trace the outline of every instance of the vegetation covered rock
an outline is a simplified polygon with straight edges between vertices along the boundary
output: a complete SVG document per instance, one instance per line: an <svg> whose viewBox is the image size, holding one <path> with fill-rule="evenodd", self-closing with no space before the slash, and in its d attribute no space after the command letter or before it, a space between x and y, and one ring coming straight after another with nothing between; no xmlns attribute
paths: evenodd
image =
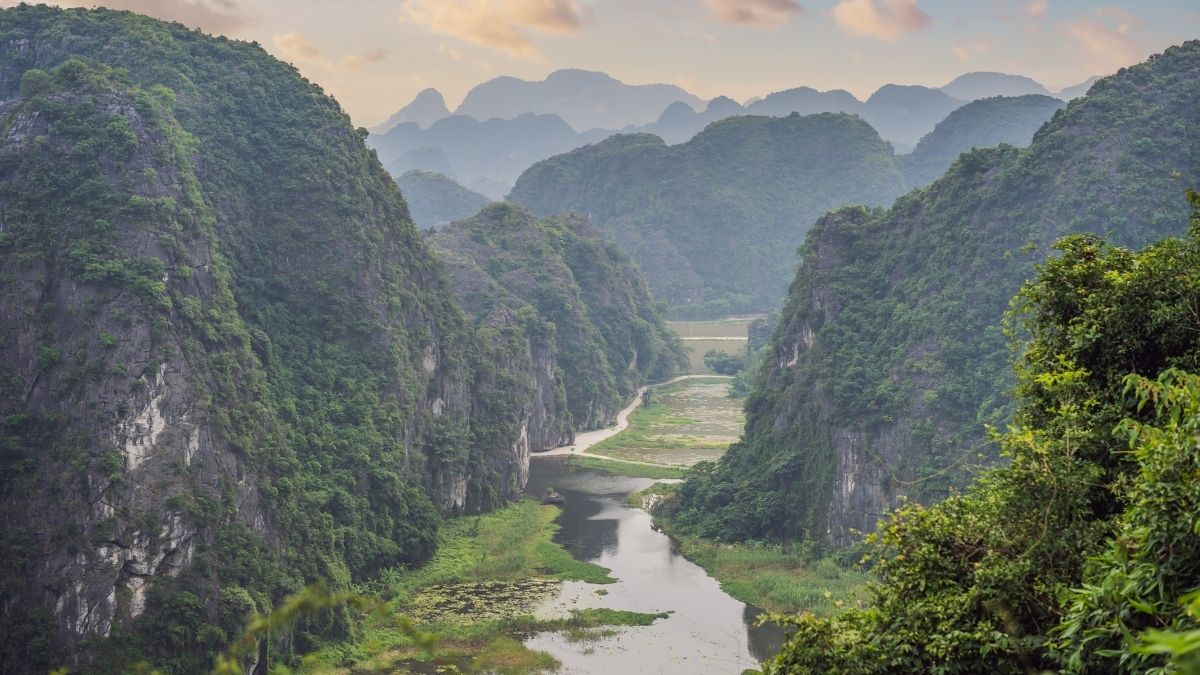
<svg viewBox="0 0 1200 675"><path fill-rule="evenodd" d="M819 214L847 203L887 204L902 192L903 181L891 149L865 121L851 115L830 113L801 117L732 117L713 124L689 141L673 147L648 134L622 135L537 163L522 174L509 198L541 215L573 212L587 217L639 265L657 297L681 317L727 316L734 313L765 310L778 306L794 264L794 250Z"/></svg>
<svg viewBox="0 0 1200 675"><path fill-rule="evenodd" d="M716 464L700 468L680 492L679 526L717 539L812 538L835 544L850 544L904 497L923 503L946 496L951 486L964 484L974 464L996 460L998 447L985 436L985 425L1002 425L1012 417L1010 351L1000 321L1011 299L1059 237L1073 232L1094 231L1121 245L1139 246L1182 231L1186 219L1181 190L1200 181L1200 42L1189 42L1099 82L1038 131L1029 149L1003 147L967 153L935 184L901 198L888 211L851 207L826 215L807 237L799 270L748 401L746 436Z"/></svg>

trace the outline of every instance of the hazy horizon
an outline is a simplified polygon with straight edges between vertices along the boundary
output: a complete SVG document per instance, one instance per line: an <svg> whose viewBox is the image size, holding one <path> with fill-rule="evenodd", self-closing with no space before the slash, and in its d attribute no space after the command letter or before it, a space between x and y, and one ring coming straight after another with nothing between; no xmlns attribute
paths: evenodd
<svg viewBox="0 0 1200 675"><path fill-rule="evenodd" d="M1081 0L991 0L984 10L945 0L550 0L360 0L351 8L325 3L270 0L60 0L62 6L100 6L137 11L234 38L257 41L276 56L290 62L340 101L358 124L373 127L431 86L442 93L452 111L473 86L501 75L539 81L552 71L567 68L601 71L629 84L675 84L706 100L723 94L740 101L796 86L847 90L862 99L887 82L940 87L965 72L995 71L1028 76L1054 91L1137 62L1189 37L1188 31L1200 24L1200 8L1183 0L1095 4ZM0 7L19 3L0 0Z"/></svg>

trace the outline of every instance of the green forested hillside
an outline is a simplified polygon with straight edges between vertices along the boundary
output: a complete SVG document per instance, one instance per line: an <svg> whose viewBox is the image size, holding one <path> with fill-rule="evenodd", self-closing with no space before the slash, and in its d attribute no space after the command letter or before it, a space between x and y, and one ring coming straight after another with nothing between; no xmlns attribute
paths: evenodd
<svg viewBox="0 0 1200 675"><path fill-rule="evenodd" d="M802 250L802 262L748 404L746 436L716 464L701 469L681 490L679 521L698 533L720 538L808 537L834 543L852 542L903 496L923 501L946 495L947 486L963 482L972 464L996 458L996 445L985 441L984 425L1001 425L1011 416L1009 347L1000 322L1009 301L1058 237L1074 232L1095 232L1120 245L1140 246L1181 230L1186 219L1182 191L1200 181L1200 42L1189 42L1095 84L1089 96L1073 101L1041 129L1027 150L1004 147L967 153L937 182L898 200L888 211L851 207L827 215L812 229Z"/></svg>
<svg viewBox="0 0 1200 675"><path fill-rule="evenodd" d="M851 203L886 204L902 191L902 180L890 147L862 120L849 115L829 113L802 117L732 117L713 124L687 143L668 147L657 136L620 135L535 164L522 175L509 198L541 215L574 212L587 217L640 266L656 296L681 316L725 316L735 312L757 311L778 306L794 264L794 250L813 221L827 209Z"/></svg>
<svg viewBox="0 0 1200 675"><path fill-rule="evenodd" d="M394 565L416 563L431 554L441 514L485 510L515 495L523 485L528 451L519 411L535 393L506 370L507 344L473 328L459 308L439 263L412 224L399 191L334 100L256 45L212 37L127 12L70 10L23 6L0 11L0 514L0 672L43 672L68 660L99 672L123 672L143 658L178 673L204 670L247 615L316 580L338 588ZM276 660L346 626L339 615L326 613L268 646Z"/></svg>
<svg viewBox="0 0 1200 675"><path fill-rule="evenodd" d="M396 178L415 224L422 228L434 227L472 216L491 201L486 197L462 186L447 176L433 172L414 169L404 173Z"/></svg>
<svg viewBox="0 0 1200 675"><path fill-rule="evenodd" d="M1062 255L1048 262L1017 299L1013 319L1029 336L1017 366L1016 413L1013 426L997 439L1010 465L986 473L964 493L927 508L912 504L897 511L880 532L873 561L880 578L869 607L828 619L796 617L797 631L767 673L1028 672L1106 673L1195 672L1198 623L1193 602L1200 583L1200 539L1195 532L1200 506L1200 375L1200 314L1200 195L1190 193L1194 211L1187 239L1166 239L1137 254L1090 235L1071 236L1055 246Z"/></svg>
<svg viewBox="0 0 1200 675"><path fill-rule="evenodd" d="M958 156L975 148L985 148L1005 144L1021 147L1029 145L1036 131L1066 104L1059 99L1041 95L1026 95L1014 97L995 97L976 100L953 111L919 142L912 153L898 158L908 186L914 188L923 187L943 175Z"/></svg>
<svg viewBox="0 0 1200 675"><path fill-rule="evenodd" d="M480 322L497 321L501 317L533 310L552 336L559 383L564 392L570 430L584 430L608 423L641 383L668 378L685 364L681 344L666 328L640 274L612 244L604 242L598 231L579 218L540 219L522 208L506 203L491 205L475 217L448 225L433 236L434 245L443 252L455 287L469 312Z"/></svg>

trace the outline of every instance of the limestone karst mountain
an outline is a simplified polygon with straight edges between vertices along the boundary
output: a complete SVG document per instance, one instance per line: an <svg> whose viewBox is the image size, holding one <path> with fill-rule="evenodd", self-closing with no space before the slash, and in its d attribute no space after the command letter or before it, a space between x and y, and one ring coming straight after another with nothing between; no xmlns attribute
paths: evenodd
<svg viewBox="0 0 1200 675"><path fill-rule="evenodd" d="M690 480L681 493L682 519L694 531L719 538L806 537L842 545L873 529L878 518L903 497L934 501L968 476L971 464L996 453L986 442L984 424L1002 425L1010 415L1012 375L1001 319L1010 301L1058 236L1091 231L1122 245L1141 246L1180 231L1188 223L1183 190L1200 182L1200 140L1196 117L1200 107L1200 42L1192 41L1100 81L1038 130L1029 148L1000 147L966 153L941 178L881 211L854 207L828 213L810 232L802 249L802 261L747 408L746 436L717 463Z"/></svg>

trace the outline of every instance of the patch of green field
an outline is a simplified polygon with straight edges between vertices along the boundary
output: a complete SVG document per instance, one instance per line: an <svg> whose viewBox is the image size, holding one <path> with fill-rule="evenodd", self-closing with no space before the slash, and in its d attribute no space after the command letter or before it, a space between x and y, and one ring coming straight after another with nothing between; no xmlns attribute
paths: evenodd
<svg viewBox="0 0 1200 675"><path fill-rule="evenodd" d="M652 389L649 402L642 405L629 416L629 425L624 431L589 448L589 452L618 459L658 464L675 467L687 467L699 461L716 459L740 436L744 423L742 401L728 397L729 380L715 377L684 380Z"/></svg>
<svg viewBox="0 0 1200 675"><path fill-rule="evenodd" d="M685 474L685 469L667 466L654 466L643 464L604 459L586 455L575 455L568 458L567 462L578 467L596 470L616 475L638 478L663 479L682 479Z"/></svg>
<svg viewBox="0 0 1200 675"><path fill-rule="evenodd" d="M396 616L410 616L421 631L434 633L439 641L432 655L425 652L395 619L372 618L355 627L353 640L328 646L306 658L301 672L326 674L406 672L416 661L485 672L531 673L554 669L559 664L549 655L524 648L517 636L539 631L575 631L581 639L590 636L600 637L603 626L649 624L661 615L613 610L581 610L564 619L540 620L532 616L533 608L557 592L562 579L608 584L615 581L604 567L575 560L567 551L553 542L558 508L526 500L488 514L451 520L441 529L437 554L428 563L414 570L389 570L362 592L385 600Z"/></svg>

